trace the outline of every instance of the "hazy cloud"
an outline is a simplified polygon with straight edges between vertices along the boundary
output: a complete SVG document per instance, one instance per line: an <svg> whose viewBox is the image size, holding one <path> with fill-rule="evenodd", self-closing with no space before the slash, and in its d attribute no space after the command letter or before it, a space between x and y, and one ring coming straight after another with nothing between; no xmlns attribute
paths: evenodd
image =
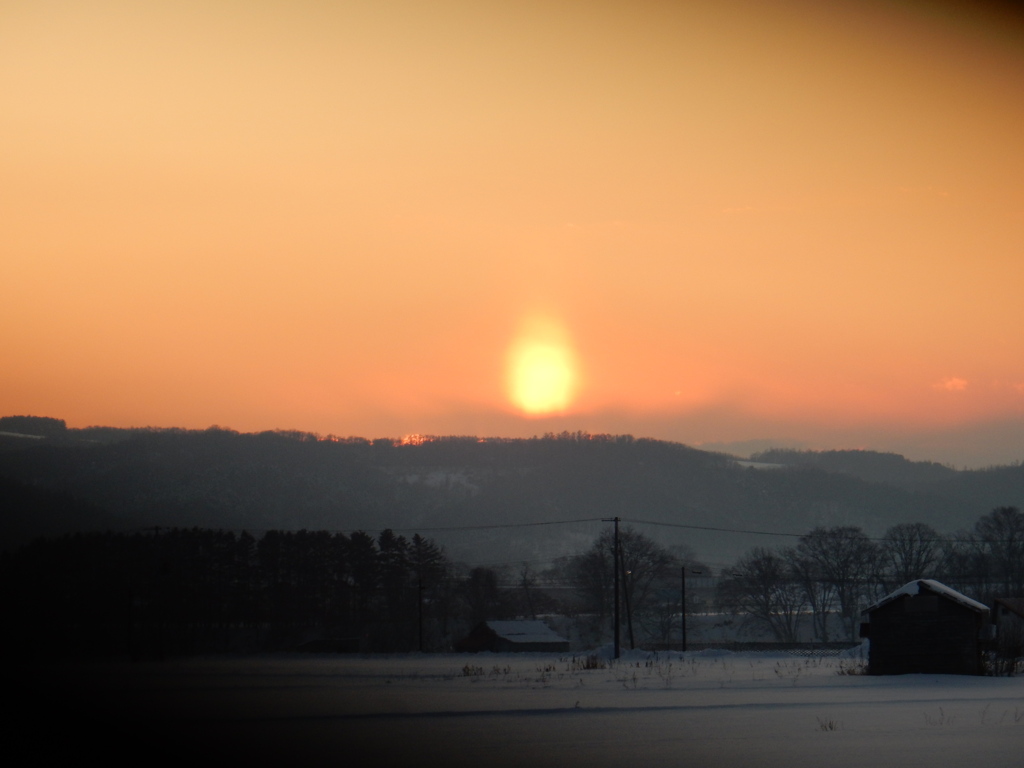
<svg viewBox="0 0 1024 768"><path fill-rule="evenodd" d="M935 388L952 392L958 392L965 391L968 385L967 380L957 377L949 377L934 385Z"/></svg>

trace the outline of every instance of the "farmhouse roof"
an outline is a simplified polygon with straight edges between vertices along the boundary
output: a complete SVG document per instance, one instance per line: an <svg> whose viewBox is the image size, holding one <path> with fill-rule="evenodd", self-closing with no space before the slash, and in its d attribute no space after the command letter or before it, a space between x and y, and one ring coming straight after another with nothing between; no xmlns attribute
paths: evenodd
<svg viewBox="0 0 1024 768"><path fill-rule="evenodd" d="M861 612L869 613L903 596L915 596L925 592L942 596L974 611L988 613L988 607L937 581L930 579L920 579L909 583L887 595Z"/></svg>
<svg viewBox="0 0 1024 768"><path fill-rule="evenodd" d="M522 643L542 643L565 642L565 638L561 637L546 625L543 621L535 620L522 620L520 621L488 621L484 623L498 636L511 642Z"/></svg>

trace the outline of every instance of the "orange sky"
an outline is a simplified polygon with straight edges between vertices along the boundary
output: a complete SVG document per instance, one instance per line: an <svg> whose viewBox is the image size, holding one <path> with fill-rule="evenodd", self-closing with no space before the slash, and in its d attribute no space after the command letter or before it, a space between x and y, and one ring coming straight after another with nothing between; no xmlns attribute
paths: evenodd
<svg viewBox="0 0 1024 768"><path fill-rule="evenodd" d="M864 2L373 2L6 0L0 7L0 414L55 415L71 425L285 428L371 437L420 433L525 436L561 429L618 432L698 443L778 438L818 447L871 447L966 465L1024 460L1024 23L999 4ZM528 328L552 328L573 368L566 403L553 414L526 415L510 386L510 361ZM1001 429L998 443L965 436L974 429Z"/></svg>

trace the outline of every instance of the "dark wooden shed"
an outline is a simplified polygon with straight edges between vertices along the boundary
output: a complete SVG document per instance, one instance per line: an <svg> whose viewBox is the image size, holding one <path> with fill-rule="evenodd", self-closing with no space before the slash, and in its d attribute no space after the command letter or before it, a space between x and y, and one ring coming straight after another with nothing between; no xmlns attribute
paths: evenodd
<svg viewBox="0 0 1024 768"><path fill-rule="evenodd" d="M482 651L503 652L568 652L570 642L557 634L541 620L522 621L485 621L477 625L464 640L456 645L456 650L462 652L478 652Z"/></svg>
<svg viewBox="0 0 1024 768"><path fill-rule="evenodd" d="M982 670L982 649L991 632L988 607L934 580L922 579L907 584L866 609L867 623L861 625L861 635L869 639L868 673L875 674L939 673L944 674L980 674Z"/></svg>

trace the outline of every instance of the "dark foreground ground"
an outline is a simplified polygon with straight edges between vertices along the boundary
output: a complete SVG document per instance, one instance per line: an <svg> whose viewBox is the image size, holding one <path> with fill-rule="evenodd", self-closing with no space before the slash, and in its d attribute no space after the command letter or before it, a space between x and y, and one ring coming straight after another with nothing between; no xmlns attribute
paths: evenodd
<svg viewBox="0 0 1024 768"><path fill-rule="evenodd" d="M512 655L305 656L128 663L25 665L4 677L4 694L16 714L6 722L7 746L30 757L10 764L45 765L97 762L103 765L189 764L379 766L672 766L784 768L887 766L1018 768L1024 765L1024 679L912 675L884 678L857 675L857 663L750 654L701 654L654 657L641 654L588 669L582 658L527 654Z"/></svg>

